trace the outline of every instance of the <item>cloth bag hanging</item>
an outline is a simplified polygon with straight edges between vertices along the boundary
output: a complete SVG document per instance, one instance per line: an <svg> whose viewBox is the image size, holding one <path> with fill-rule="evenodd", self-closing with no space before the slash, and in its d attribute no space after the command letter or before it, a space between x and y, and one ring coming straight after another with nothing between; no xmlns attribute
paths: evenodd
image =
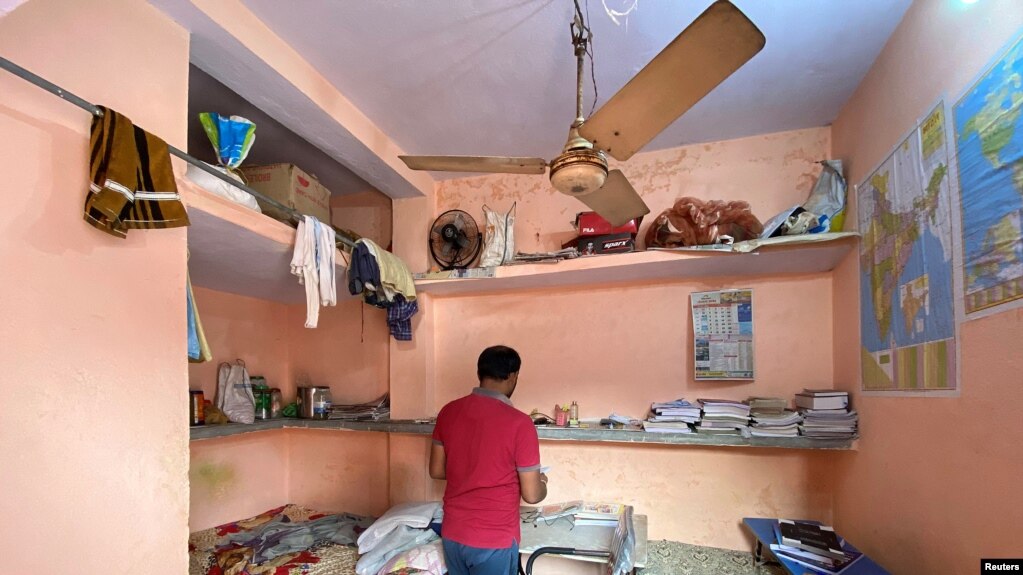
<svg viewBox="0 0 1023 575"><path fill-rule="evenodd" d="M485 240L480 262L480 267L492 267L499 266L512 261L515 255L514 228L516 202L512 206L505 215L495 211L484 205L483 210L485 218Z"/></svg>
<svg viewBox="0 0 1023 575"><path fill-rule="evenodd" d="M215 404L228 418L230 422L250 424L254 422L255 416L255 403L251 383L244 361L237 359L233 364L225 362L219 365L218 382Z"/></svg>

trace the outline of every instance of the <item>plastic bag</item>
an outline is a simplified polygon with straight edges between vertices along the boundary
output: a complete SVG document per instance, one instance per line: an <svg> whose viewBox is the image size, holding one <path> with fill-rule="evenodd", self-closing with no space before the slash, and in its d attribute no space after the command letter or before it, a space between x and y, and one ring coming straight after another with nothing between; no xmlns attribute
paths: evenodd
<svg viewBox="0 0 1023 575"><path fill-rule="evenodd" d="M239 359L233 364L221 363L219 367L218 382L215 405L226 415L231 422L250 424L254 422L255 416L255 403L250 379L243 361Z"/></svg>
<svg viewBox="0 0 1023 575"><path fill-rule="evenodd" d="M204 112L199 114L200 120L205 131L213 146L220 164L232 171L238 168L246 157L255 139L255 124L245 118L238 116L225 117L216 113Z"/></svg>
<svg viewBox="0 0 1023 575"><path fill-rule="evenodd" d="M480 263L480 267L494 267L513 261L515 255L514 234L514 225L516 205L514 202L508 212L503 215L490 209L487 205L483 205L483 210L485 218L485 241Z"/></svg>
<svg viewBox="0 0 1023 575"><path fill-rule="evenodd" d="M804 210L818 217L824 216L826 221L820 220L821 225L826 225L825 229L819 231L839 231L843 230L845 211L847 187L846 182L842 175L842 165L841 160L827 160L819 162L823 169L808 199L802 206Z"/></svg>
<svg viewBox="0 0 1023 575"><path fill-rule="evenodd" d="M757 238L763 230L762 224L752 213L749 204L743 201L702 200L694 197L684 197L676 200L673 206L661 213L647 229L645 243L647 247L678 247L719 244L727 237L736 242Z"/></svg>
<svg viewBox="0 0 1023 575"><path fill-rule="evenodd" d="M255 140L255 124L240 116L225 117L213 112L204 112L199 114L201 124L212 145L218 161L222 167L208 165L240 183L244 183L243 179L235 172L247 156ZM261 212L255 197L241 189L226 182L193 165L189 165L186 174L189 179L205 190L256 211Z"/></svg>
<svg viewBox="0 0 1023 575"><path fill-rule="evenodd" d="M214 194L225 198L250 209L262 213L255 197L235 186L229 184L193 165L189 164L187 168L186 175L193 183ZM223 168L206 164L240 183L244 183L240 177Z"/></svg>

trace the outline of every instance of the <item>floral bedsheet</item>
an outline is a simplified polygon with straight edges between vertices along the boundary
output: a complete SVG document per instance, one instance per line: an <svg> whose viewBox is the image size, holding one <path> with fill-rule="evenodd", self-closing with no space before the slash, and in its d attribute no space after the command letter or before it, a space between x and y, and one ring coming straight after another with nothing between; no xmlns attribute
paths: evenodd
<svg viewBox="0 0 1023 575"><path fill-rule="evenodd" d="M317 520L327 515L295 505L285 505L253 517L192 533L189 539L189 575L354 575L358 554L357 547L332 543L323 543L306 550L285 554L260 564L251 564L254 549L229 542L233 535L246 532L253 532L270 522L283 520L297 523Z"/></svg>
<svg viewBox="0 0 1023 575"><path fill-rule="evenodd" d="M297 505L289 504L265 512L253 517L192 533L189 538L189 575L356 575L358 551L356 546L327 542L317 543L307 549L281 555L259 564L251 562L258 550L231 541L246 540L238 534L255 533L270 523L293 523L314 522L329 516L324 513L317 512ZM389 575L410 575L427 572L409 566L397 557L383 570ZM353 528L356 535L365 529L359 524Z"/></svg>

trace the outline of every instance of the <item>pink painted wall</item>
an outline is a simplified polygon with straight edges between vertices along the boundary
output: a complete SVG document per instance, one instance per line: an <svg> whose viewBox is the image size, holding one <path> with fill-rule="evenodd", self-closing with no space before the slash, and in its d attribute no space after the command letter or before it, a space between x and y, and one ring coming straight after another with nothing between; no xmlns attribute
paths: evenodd
<svg viewBox="0 0 1023 575"><path fill-rule="evenodd" d="M291 429L286 431L290 454L289 469L289 496L291 502L327 512L349 512L357 514L378 516L389 508L388 491L388 434L371 432L332 431Z"/></svg>
<svg viewBox="0 0 1023 575"><path fill-rule="evenodd" d="M745 399L752 394L788 397L803 387L830 387L832 369L831 278L826 274L769 280L723 279L713 282L686 282L435 299L436 387L434 410L469 391L475 384L475 357L484 346L500 343L515 347L524 359L514 403L526 413L534 407L551 414L553 404L578 400L582 418L605 417L612 412L644 418L651 402L677 398L722 397ZM742 517L765 514L830 519L831 501L824 457L819 454L784 451L672 448L544 443L544 463L555 466L551 486L552 501L579 498L625 498L650 517L650 536L738 549L749 545L739 523ZM687 307L690 293L732 287L753 287L757 381L753 383L696 382L692 380L692 328Z"/></svg>
<svg viewBox="0 0 1023 575"><path fill-rule="evenodd" d="M330 386L334 403L357 403L376 399L388 390L389 333L386 321L386 311L362 304L361 299L351 298L339 302L335 308L322 308L317 329L304 328L306 311L304 304L289 306L286 326L290 369L297 385L309 384ZM347 290L347 284L339 278L338 290Z"/></svg>
<svg viewBox="0 0 1023 575"><path fill-rule="evenodd" d="M185 314L185 230L133 231L125 241L108 237L82 221L82 208L88 173L89 114L6 73L0 73L0 192L6 200L0 218L0 258L6 271L0 327L0 385L5 405L0 443L0 480L5 496L0 499L0 548L5 572L150 573L179 574L185 572L188 510L188 455ZM89 100L114 107L145 128L180 146L185 140L188 34L143 0L81 3L73 0L33 0L0 19L0 54Z"/></svg>
<svg viewBox="0 0 1023 575"><path fill-rule="evenodd" d="M524 359L521 384L513 400L520 409L550 411L554 404L577 399L583 417L604 417L611 411L643 417L652 401L713 396L744 398L756 394L789 396L804 386L828 386L832 379L832 283L828 273L768 280L724 278L706 282L681 282L430 298L431 311L417 327L415 348L392 354L392 392L402 399L402 417L432 415L446 402L468 392L474 384L475 358L483 347L501 342L518 348ZM803 451L683 448L542 443L544 463L553 465L550 501L583 497L623 498L636 503L638 512L650 515L650 536L746 550L750 541L740 526L742 516L775 514L832 519L828 455ZM813 162L830 156L829 128L817 128L637 155L624 169L655 212L665 208L679 195L748 200L763 219L804 200L819 170ZM687 305L689 292L728 287L754 287L759 379L754 384L700 383L692 382L691 329ZM478 216L483 203L502 211L517 200L516 246L522 250L549 249L574 235L569 223L582 205L551 191L546 179L526 176L486 176L438 183L435 214L457 207ZM426 472L427 439L392 437L391 456L391 502L441 496L443 484L429 479ZM430 219L416 211L401 212L396 201L395 230L428 226ZM414 246L396 243L400 255ZM616 346L601 345L614 333ZM400 371L425 375L398 378Z"/></svg>
<svg viewBox="0 0 1023 575"><path fill-rule="evenodd" d="M391 198L375 189L370 188L360 192L334 195L331 199L331 223L335 226L353 231L365 237L386 248L392 244L393 211Z"/></svg>
<svg viewBox="0 0 1023 575"><path fill-rule="evenodd" d="M813 162L828 158L830 150L830 129L821 127L690 146L638 154L626 164L611 162L624 172L651 210L643 228L660 212L670 207L676 198L688 195L706 199L746 200L760 220L766 220L782 210L804 202L820 170ZM489 175L438 182L437 189L437 213L456 208L467 211L482 225L482 205L504 212L517 202L516 249L527 252L555 250L576 235L571 225L577 212L588 210L583 204L554 190L546 176Z"/></svg>
<svg viewBox="0 0 1023 575"><path fill-rule="evenodd" d="M1017 534L1023 532L1023 495L1017 481L1023 474L1023 460L1018 455L1023 436L1018 408L1023 402L1023 358L1018 341L1023 340L1023 314L1019 310L963 323L960 334L962 365L961 395L957 398L866 397L859 393L859 318L856 306L835 306L835 382L852 391L861 415L861 451L835 460L835 526L894 573L974 574L980 557L1020 556L1022 548ZM1017 0L983 0L969 6L957 0L916 1L833 126L834 155L845 160L850 182L860 182L940 96L957 98L984 66L1023 27L1023 13ZM835 273L834 301L858 301L858 259L851 255Z"/></svg>
<svg viewBox="0 0 1023 575"><path fill-rule="evenodd" d="M217 384L218 367L221 362L233 362L237 359L243 359L250 375L261 375L267 378L268 386L281 388L286 397L294 398L295 386L289 369L288 322L289 305L192 286L195 301L213 357L213 361L197 364L189 364L189 385L191 389L201 389L206 399L213 401Z"/></svg>
<svg viewBox="0 0 1023 575"><path fill-rule="evenodd" d="M324 512L344 512L379 516L389 507L388 458L388 435L382 433L292 429L284 429L192 442L189 476L191 491L189 530L195 531L250 517L286 503L293 503Z"/></svg>
<svg viewBox="0 0 1023 575"><path fill-rule="evenodd" d="M514 402L524 412L536 408L551 415L554 403L579 402L581 418L603 418L612 412L644 418L652 401L666 401L680 397L734 397L744 399L750 395L774 395L786 397L803 387L830 385L832 365L831 320L831 282L827 274L774 279L725 278L712 282L683 282L583 289L435 299L437 391L433 410L471 390L477 383L475 372L477 355L484 347L501 343L514 347L524 358ZM693 380L692 327L688 306L690 292L748 286L753 289L757 382L697 382Z"/></svg>
<svg viewBox="0 0 1023 575"><path fill-rule="evenodd" d="M383 434L348 434L288 430L193 442L189 475L192 487L189 526L191 532L247 517L286 503L300 503L319 510L382 513L387 507L387 437ZM322 309L317 329L304 328L305 305L289 305L195 287L196 302L215 361L189 365L190 386L201 390L213 401L219 361L243 358L251 375L264 375L270 385L281 389L287 402L294 401L298 382L330 386L336 402L360 402L375 399L388 390L388 336L385 313L353 299L342 300L337 307Z"/></svg>
<svg viewBox="0 0 1023 575"><path fill-rule="evenodd" d="M189 530L196 531L253 516L292 501L289 492L289 430L275 430L236 436L191 442L190 451L189 483L190 489Z"/></svg>

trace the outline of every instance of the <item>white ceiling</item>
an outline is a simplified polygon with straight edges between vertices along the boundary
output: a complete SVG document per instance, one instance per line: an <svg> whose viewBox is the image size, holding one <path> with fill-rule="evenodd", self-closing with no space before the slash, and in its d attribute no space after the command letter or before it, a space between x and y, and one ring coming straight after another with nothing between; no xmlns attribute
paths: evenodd
<svg viewBox="0 0 1023 575"><path fill-rule="evenodd" d="M359 2L324 2L320 0L242 0L255 14L313 65L407 153L537 156L550 160L563 146L574 113L575 65L568 33L574 6L570 0L378 0ZM643 149L648 150L829 124L856 88L912 0L733 0L764 33L768 41L764 50ZM713 1L709 0L587 0L594 43L598 105L606 101ZM638 7L618 26L607 16L605 7L619 10L635 1ZM585 113L594 101L587 62ZM440 177L456 177L460 174L436 174Z"/></svg>

